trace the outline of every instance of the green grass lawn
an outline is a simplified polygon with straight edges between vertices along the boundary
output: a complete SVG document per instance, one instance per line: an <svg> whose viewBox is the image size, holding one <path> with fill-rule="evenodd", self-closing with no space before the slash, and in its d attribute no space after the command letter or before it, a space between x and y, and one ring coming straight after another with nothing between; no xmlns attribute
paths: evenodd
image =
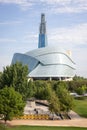
<svg viewBox="0 0 87 130"><path fill-rule="evenodd" d="M75 99L75 104L74 111L80 115L80 116L85 117L87 118L87 98L83 99L85 100L79 100Z"/></svg>
<svg viewBox="0 0 87 130"><path fill-rule="evenodd" d="M83 128L75 127L51 127L37 126L16 126L16 127L5 129L8 130L87 130L87 128Z"/></svg>
<svg viewBox="0 0 87 130"><path fill-rule="evenodd" d="M77 127L59 127L45 126L18 126L6 127L0 124L0 130L87 130L87 128Z"/></svg>

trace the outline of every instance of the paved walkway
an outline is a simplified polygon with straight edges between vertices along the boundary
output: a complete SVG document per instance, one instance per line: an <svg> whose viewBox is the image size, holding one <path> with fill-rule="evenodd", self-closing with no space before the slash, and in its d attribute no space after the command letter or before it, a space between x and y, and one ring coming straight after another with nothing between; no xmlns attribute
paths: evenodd
<svg viewBox="0 0 87 130"><path fill-rule="evenodd" d="M37 126L70 126L83 127L87 127L87 119L81 118L83 119L79 119L67 120L17 120L9 121L7 122L11 125L24 125Z"/></svg>

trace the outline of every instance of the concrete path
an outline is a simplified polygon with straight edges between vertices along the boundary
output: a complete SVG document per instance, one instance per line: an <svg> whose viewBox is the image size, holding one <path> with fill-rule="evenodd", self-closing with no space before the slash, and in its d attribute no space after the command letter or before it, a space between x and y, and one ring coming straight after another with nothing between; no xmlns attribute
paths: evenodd
<svg viewBox="0 0 87 130"><path fill-rule="evenodd" d="M67 120L18 120L8 121L9 124L13 126L14 125L24 125L37 126L67 126L80 127L87 127L87 119L81 118L83 119L79 119Z"/></svg>

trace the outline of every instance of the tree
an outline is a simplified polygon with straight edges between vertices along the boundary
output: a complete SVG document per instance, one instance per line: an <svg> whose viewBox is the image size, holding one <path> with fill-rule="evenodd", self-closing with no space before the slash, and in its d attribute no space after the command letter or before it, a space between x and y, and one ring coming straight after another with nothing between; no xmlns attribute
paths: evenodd
<svg viewBox="0 0 87 130"><path fill-rule="evenodd" d="M34 83L33 81L32 83L31 79L28 83L27 98L30 98L35 97L36 91L36 87Z"/></svg>
<svg viewBox="0 0 87 130"><path fill-rule="evenodd" d="M60 106L61 112L65 112L63 111L67 112L72 109L73 105L73 98L70 94L66 87L66 86L63 85L65 84L60 83L56 91L58 97L60 102Z"/></svg>
<svg viewBox="0 0 87 130"><path fill-rule="evenodd" d="M49 90L49 95L48 99L49 105L49 109L53 114L56 113L56 114L60 113L60 103L59 99L56 94L55 91L53 91L50 87Z"/></svg>
<svg viewBox="0 0 87 130"><path fill-rule="evenodd" d="M0 89L2 85L2 72L0 72Z"/></svg>
<svg viewBox="0 0 87 130"><path fill-rule="evenodd" d="M22 115L24 108L25 104L22 99L22 97L19 93L15 91L13 87L8 87L6 86L5 88L0 90L0 115L3 115L3 118L6 124L7 119L8 120L12 120L13 118L13 117Z"/></svg>
<svg viewBox="0 0 87 130"><path fill-rule="evenodd" d="M48 99L49 93L49 89L50 85L45 81L35 81L34 84L36 88L35 98L44 100Z"/></svg>
<svg viewBox="0 0 87 130"><path fill-rule="evenodd" d="M86 89L87 89L86 85L82 85L82 87L75 88L77 89L75 91L78 93L76 94L82 95L86 93Z"/></svg>
<svg viewBox="0 0 87 130"><path fill-rule="evenodd" d="M75 75L73 78L74 81L82 81L87 80L87 78L86 78L79 76Z"/></svg>
<svg viewBox="0 0 87 130"><path fill-rule="evenodd" d="M27 90L28 89L27 82L28 68L26 65L22 65L22 63L18 63L18 62L15 64L13 64L9 66L6 66L6 69L5 67L1 76L0 89L1 87L1 89L7 85L8 87L12 86L16 89L15 90L22 94L23 97L26 98Z"/></svg>

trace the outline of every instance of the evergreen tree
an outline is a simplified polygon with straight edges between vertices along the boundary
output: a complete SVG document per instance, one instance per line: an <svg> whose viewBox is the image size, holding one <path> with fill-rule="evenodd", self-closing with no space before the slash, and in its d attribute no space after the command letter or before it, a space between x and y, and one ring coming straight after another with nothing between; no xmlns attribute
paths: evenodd
<svg viewBox="0 0 87 130"><path fill-rule="evenodd" d="M62 111L65 112L63 111L67 112L72 109L73 105L73 98L70 94L66 87L67 86L63 86L65 85L61 83L61 85L60 83L56 91L58 98L59 98L61 111Z"/></svg>
<svg viewBox="0 0 87 130"><path fill-rule="evenodd" d="M48 100L49 104L49 109L53 114L57 113L56 114L60 113L60 103L59 99L56 94L55 91L50 91L50 95Z"/></svg>

